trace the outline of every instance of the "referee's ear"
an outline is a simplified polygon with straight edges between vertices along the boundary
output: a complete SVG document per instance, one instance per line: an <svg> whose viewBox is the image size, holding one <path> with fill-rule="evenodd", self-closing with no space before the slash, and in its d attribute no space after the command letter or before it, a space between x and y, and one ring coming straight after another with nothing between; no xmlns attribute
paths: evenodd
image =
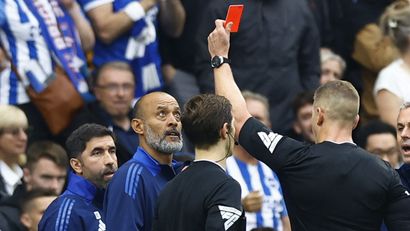
<svg viewBox="0 0 410 231"><path fill-rule="evenodd" d="M230 128L230 124L226 123L225 122L223 126L220 130L220 137L223 139L227 139L228 135L229 137Z"/></svg>
<svg viewBox="0 0 410 231"><path fill-rule="evenodd" d="M317 115L315 123L319 126L323 125L325 118L324 112L325 113L322 108L318 107L314 110L316 110Z"/></svg>
<svg viewBox="0 0 410 231"><path fill-rule="evenodd" d="M355 129L357 126L360 120L360 116L358 115L357 114L353 125L353 129Z"/></svg>

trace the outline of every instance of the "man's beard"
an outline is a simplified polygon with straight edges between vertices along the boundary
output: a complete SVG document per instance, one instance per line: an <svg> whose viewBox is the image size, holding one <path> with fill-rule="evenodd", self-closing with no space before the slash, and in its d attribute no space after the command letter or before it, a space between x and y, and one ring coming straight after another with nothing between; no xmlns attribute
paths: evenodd
<svg viewBox="0 0 410 231"><path fill-rule="evenodd" d="M161 153L170 154L172 154L181 150L183 146L183 141L182 134L178 131L175 128L175 131L177 131L179 135L179 141L173 142L168 142L166 139L166 131L163 135L155 134L149 125L145 124L144 125L146 137L146 140L148 144L149 145L155 150Z"/></svg>

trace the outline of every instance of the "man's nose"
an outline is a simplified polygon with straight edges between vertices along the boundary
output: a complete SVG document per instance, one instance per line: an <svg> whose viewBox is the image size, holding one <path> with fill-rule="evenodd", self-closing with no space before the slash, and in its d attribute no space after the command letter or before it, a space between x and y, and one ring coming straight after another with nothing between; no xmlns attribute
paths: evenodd
<svg viewBox="0 0 410 231"><path fill-rule="evenodd" d="M106 152L104 159L104 164L107 165L111 165L115 163L116 161L117 160L113 157L116 156L108 152Z"/></svg>
<svg viewBox="0 0 410 231"><path fill-rule="evenodd" d="M59 179L56 177L52 179L50 185L50 189L54 191L53 192L57 193L59 191L60 185Z"/></svg>
<svg viewBox="0 0 410 231"><path fill-rule="evenodd" d="M170 114L172 115L168 116L168 124L173 126L177 126L178 125L178 121L176 117L175 116L175 115Z"/></svg>
<svg viewBox="0 0 410 231"><path fill-rule="evenodd" d="M409 126L405 126L407 127L404 127L400 134L402 138L410 138L410 128Z"/></svg>

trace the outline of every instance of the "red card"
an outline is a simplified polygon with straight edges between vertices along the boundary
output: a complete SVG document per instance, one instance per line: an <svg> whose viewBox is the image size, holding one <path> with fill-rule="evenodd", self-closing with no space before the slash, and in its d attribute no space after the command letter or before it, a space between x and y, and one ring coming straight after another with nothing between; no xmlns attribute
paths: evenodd
<svg viewBox="0 0 410 231"><path fill-rule="evenodd" d="M239 28L241 17L243 10L244 5L230 5L228 9L224 27L227 23L232 22L233 22L232 29L231 27L231 32L237 32Z"/></svg>

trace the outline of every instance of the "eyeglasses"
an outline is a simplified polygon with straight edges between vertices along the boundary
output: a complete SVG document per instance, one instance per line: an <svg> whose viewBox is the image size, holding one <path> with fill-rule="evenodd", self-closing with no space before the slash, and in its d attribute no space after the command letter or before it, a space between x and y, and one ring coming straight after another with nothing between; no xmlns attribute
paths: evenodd
<svg viewBox="0 0 410 231"><path fill-rule="evenodd" d="M133 92L135 87L134 84L121 84L123 85L115 84L109 84L105 85L96 85L96 87L100 88L109 92L110 93L115 93L120 91L121 90L128 93Z"/></svg>
<svg viewBox="0 0 410 231"><path fill-rule="evenodd" d="M20 133L21 132L25 132L23 133L28 134L29 130L29 128L17 127L12 127L10 128L6 128L0 129L0 134L4 134L5 133L10 134L14 136L18 136Z"/></svg>

